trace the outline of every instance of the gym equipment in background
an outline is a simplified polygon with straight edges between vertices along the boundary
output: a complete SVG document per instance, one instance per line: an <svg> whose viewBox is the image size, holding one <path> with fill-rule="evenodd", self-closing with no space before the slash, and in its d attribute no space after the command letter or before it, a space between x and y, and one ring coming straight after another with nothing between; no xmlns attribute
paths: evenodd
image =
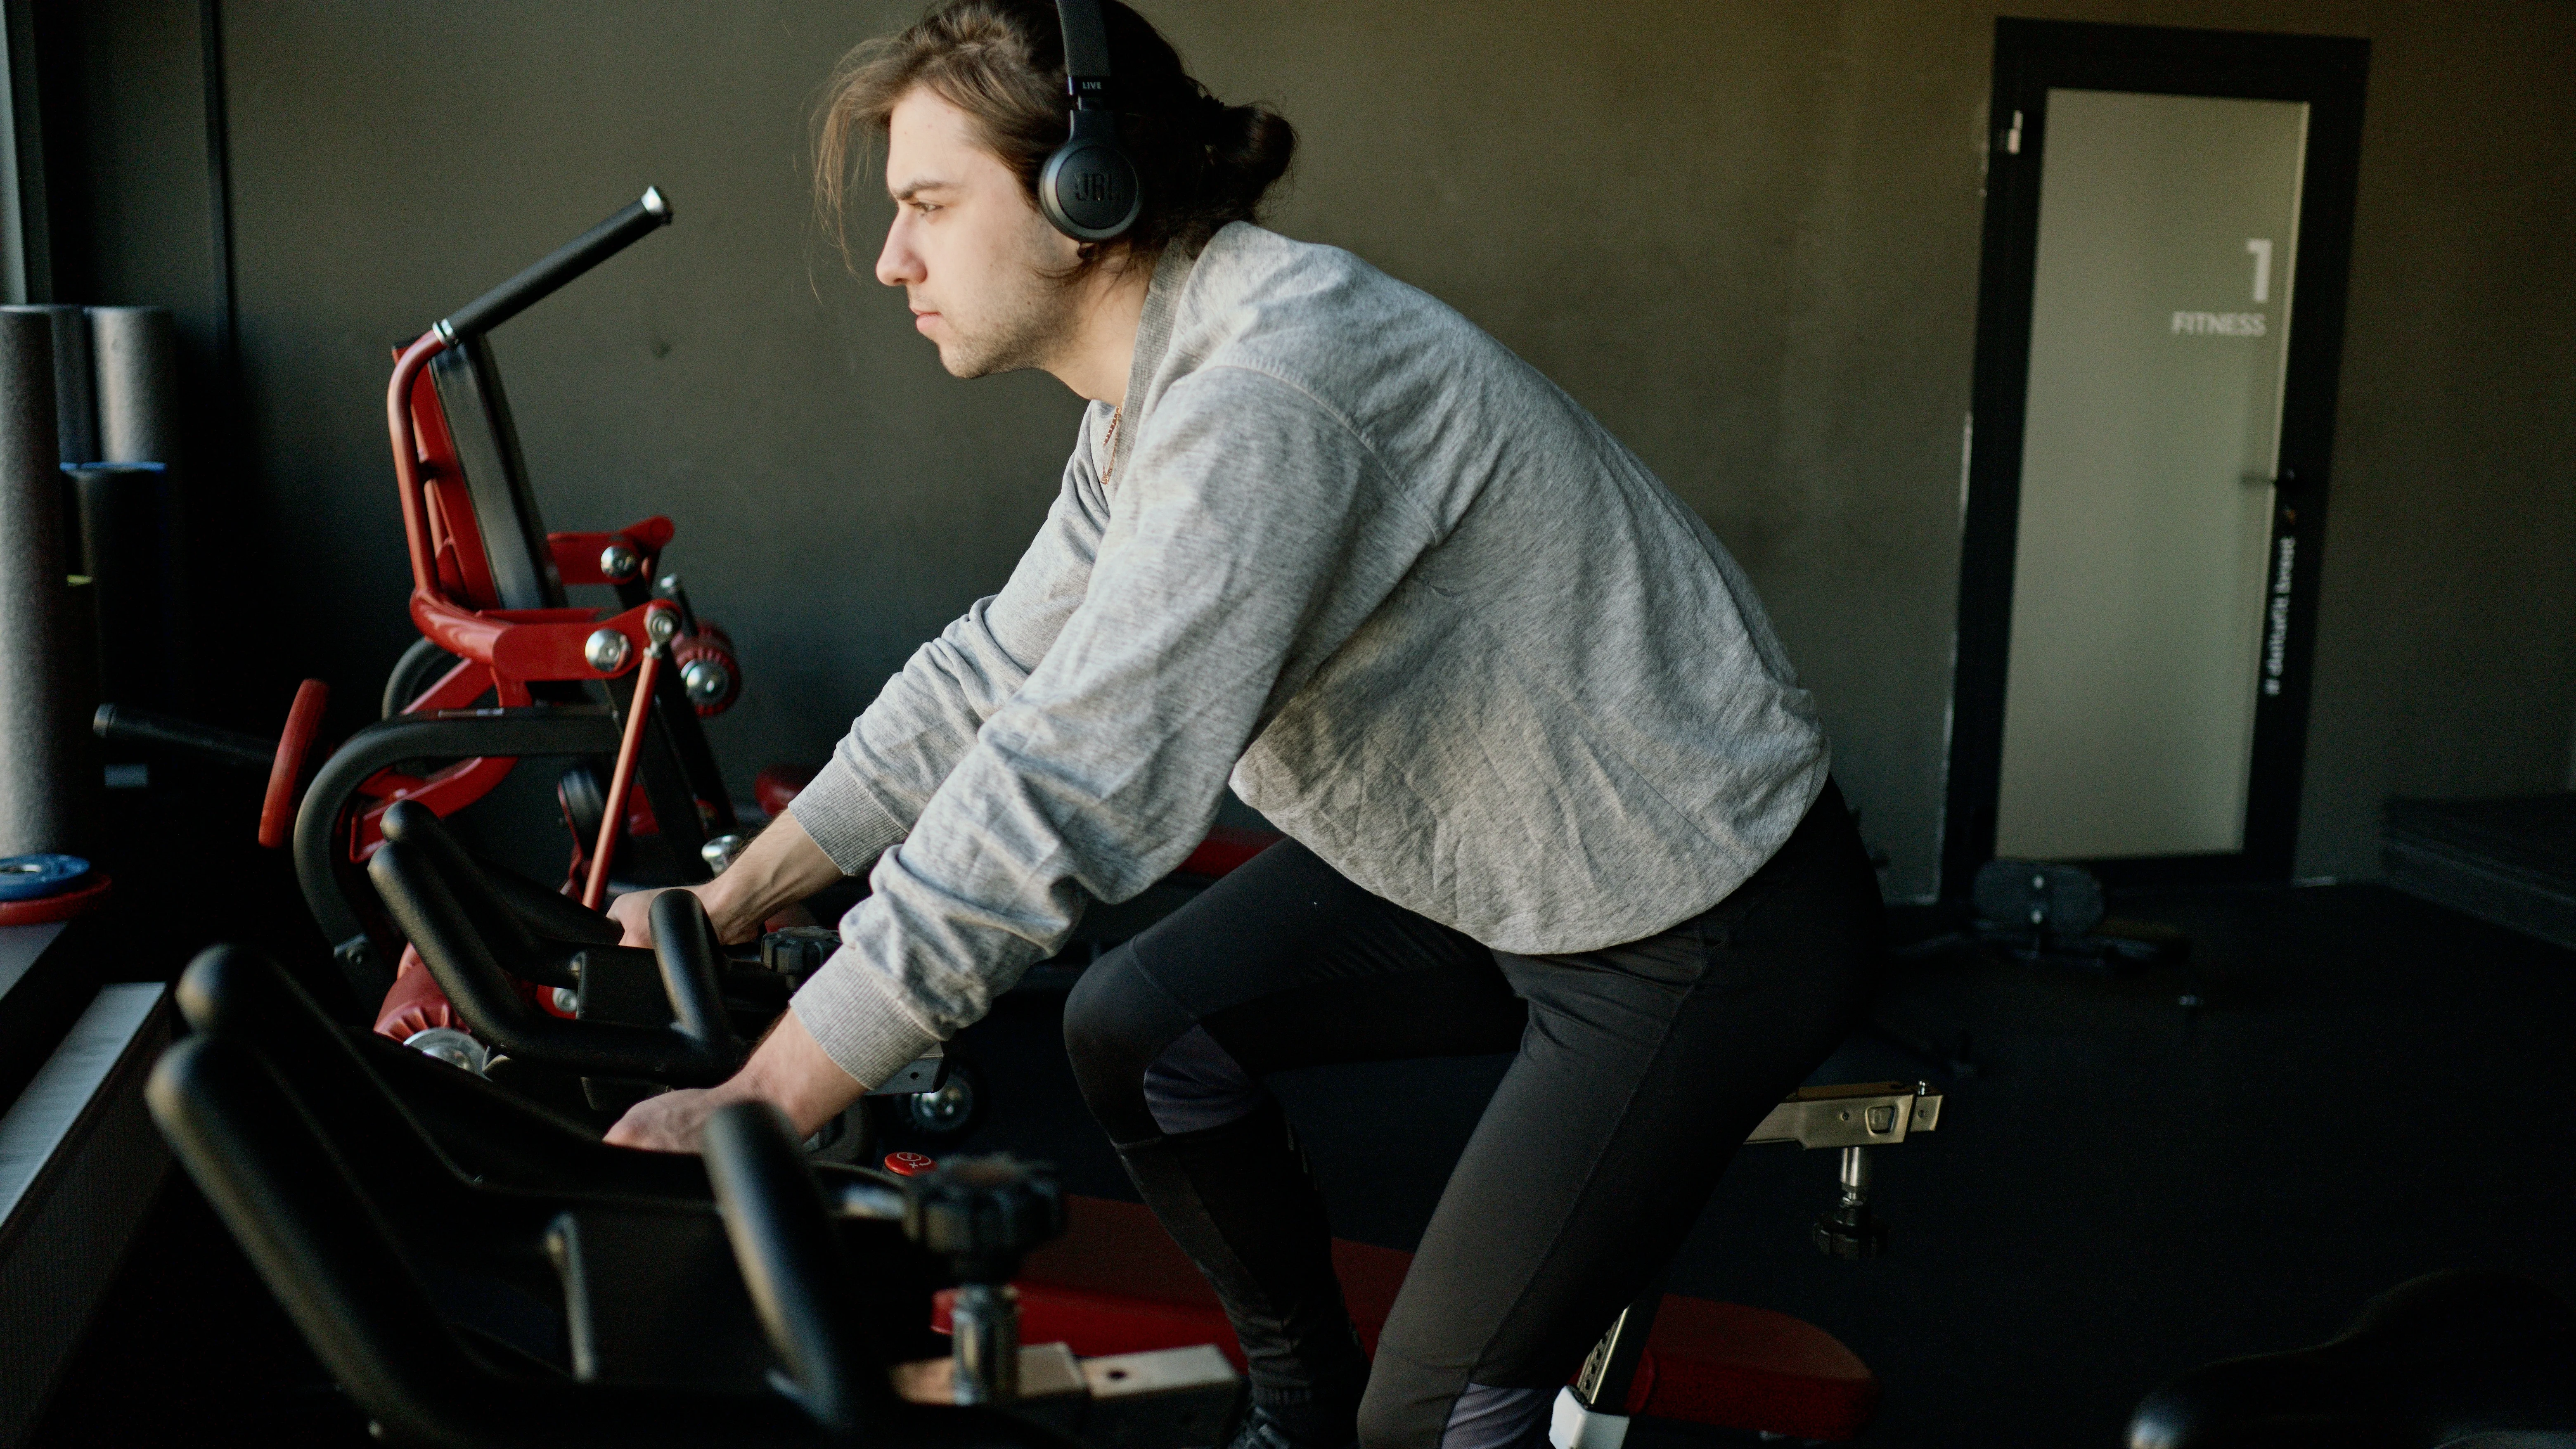
<svg viewBox="0 0 2576 1449"><path fill-rule="evenodd" d="M2102 884L2088 871L2072 864L1997 859L1980 868L1973 885L1977 936L2025 961L2058 964L2112 975L2180 961L2188 956L2189 938L2167 926L2108 917Z"/></svg>
<svg viewBox="0 0 2576 1449"><path fill-rule="evenodd" d="M2336 1338L2310 1348L2230 1359L2188 1371L2148 1394L2131 1419L2127 1443L2139 1449L2576 1449L2576 1309L2529 1281L2496 1271L2444 1271L2413 1279L2369 1301Z"/></svg>
<svg viewBox="0 0 2576 1449"><path fill-rule="evenodd" d="M166 705L180 697L177 615L184 597L177 586L183 550L177 528L177 501L172 473L160 462L95 462L62 465L73 497L76 526L72 552L81 573L90 579L94 599L98 697L148 706Z"/></svg>
<svg viewBox="0 0 2576 1449"><path fill-rule="evenodd" d="M1223 1442L1241 1384L1211 1346L1085 1365L1057 1345L1023 1350L1008 1281L1027 1251L1062 1231L1062 1198L1045 1172L998 1158L911 1176L804 1163L775 1113L755 1103L725 1109L709 1123L700 1160L608 1148L460 1072L330 1022L272 964L236 947L204 952L182 978L180 1006L199 1034L171 1048L155 1069L147 1097L165 1136L333 1376L391 1440L508 1446L905 1445L1047 1449L1077 1441L1144 1449ZM992 1311L940 1352L929 1326L931 1289L944 1281ZM441 1128L425 1129L415 1105L430 1102Z"/></svg>
<svg viewBox="0 0 2576 1449"><path fill-rule="evenodd" d="M656 575L675 529L658 516L606 533L545 532L487 333L671 219L658 190L639 200L425 332L400 352L385 401L412 582L409 613L422 634L389 679L384 718L355 732L303 777L320 715L309 680L277 746L117 704L98 712L99 734L246 766L265 754L273 774L263 813L263 842L291 846L300 887L358 1000L373 1003L389 988L403 942L375 899L363 868L380 843L385 809L406 799L448 816L490 793L526 756L566 757L598 777L609 807L575 859L593 904L604 894L610 861L655 841L646 878L681 884L708 878L698 851L710 834L736 830L735 812L698 721L738 696L742 671L721 631L699 620L676 576ZM147 395L160 371L147 329L100 324L133 376L102 392L102 409L113 414L126 394ZM611 588L615 611L570 607L566 588ZM276 820L281 807L294 810L291 840Z"/></svg>
<svg viewBox="0 0 2576 1449"><path fill-rule="evenodd" d="M98 766L77 722L90 665L73 621L58 439L55 320L44 308L0 308L0 855L85 850L100 783Z"/></svg>

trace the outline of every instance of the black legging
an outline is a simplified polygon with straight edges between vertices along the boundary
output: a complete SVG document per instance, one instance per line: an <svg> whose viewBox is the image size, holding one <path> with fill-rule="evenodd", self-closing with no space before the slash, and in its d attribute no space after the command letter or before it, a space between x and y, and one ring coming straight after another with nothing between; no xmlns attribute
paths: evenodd
<svg viewBox="0 0 2576 1449"><path fill-rule="evenodd" d="M1362 1449L1525 1442L1600 1333L1675 1252L1742 1138L1860 1023L1883 956L1883 918L1873 872L1839 793L1830 783L1788 842L1725 901L1652 937L1596 951L1536 957L1503 953L1365 892L1292 841L1265 852L1089 970L1066 1005L1066 1042L1083 1091L1149 1205L1218 1290L1247 1354L1255 1397L1307 1441L1346 1444L1355 1408ZM1359 1350L1332 1272L1324 1209L1284 1118L1257 1078L1291 1066L1518 1051L1449 1180L1369 1366Z"/></svg>

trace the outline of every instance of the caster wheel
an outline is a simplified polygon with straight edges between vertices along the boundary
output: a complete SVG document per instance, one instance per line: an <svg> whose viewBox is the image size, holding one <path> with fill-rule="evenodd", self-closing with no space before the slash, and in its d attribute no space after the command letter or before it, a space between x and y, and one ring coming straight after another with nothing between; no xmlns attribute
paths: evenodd
<svg viewBox="0 0 2576 1449"><path fill-rule="evenodd" d="M911 1125L920 1132L937 1137L955 1136L967 1130L976 1118L980 1104L975 1074L961 1062L951 1066L947 1081L936 1090L912 1095L907 1101Z"/></svg>

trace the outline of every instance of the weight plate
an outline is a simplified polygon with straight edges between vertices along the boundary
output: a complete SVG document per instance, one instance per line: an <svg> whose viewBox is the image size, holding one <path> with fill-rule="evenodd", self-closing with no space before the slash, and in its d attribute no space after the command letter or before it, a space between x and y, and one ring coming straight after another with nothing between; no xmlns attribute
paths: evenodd
<svg viewBox="0 0 2576 1449"><path fill-rule="evenodd" d="M77 887L90 872L90 863L83 858L60 854L27 854L0 859L0 901L32 900L59 894Z"/></svg>

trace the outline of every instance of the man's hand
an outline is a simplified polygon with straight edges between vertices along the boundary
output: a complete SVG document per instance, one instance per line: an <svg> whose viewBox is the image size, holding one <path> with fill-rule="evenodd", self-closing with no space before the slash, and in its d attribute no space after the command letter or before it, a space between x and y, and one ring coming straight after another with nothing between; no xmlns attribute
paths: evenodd
<svg viewBox="0 0 2576 1449"><path fill-rule="evenodd" d="M703 885L676 888L693 891L707 911L721 941L729 945L751 940L771 916L843 877L840 871L791 814L783 814L766 828L720 877ZM611 902L606 913L622 928L621 946L651 947L650 906L660 890L634 891Z"/></svg>
<svg viewBox="0 0 2576 1449"><path fill-rule="evenodd" d="M740 1101L763 1100L780 1107L800 1136L810 1135L856 1100L865 1089L827 1056L791 1011L784 1013L743 1070L715 1088L674 1091L648 1098L631 1108L606 1134L608 1144L667 1152L696 1152L706 1122L718 1108Z"/></svg>
<svg viewBox="0 0 2576 1449"><path fill-rule="evenodd" d="M619 945L626 947L650 948L654 943L649 911L653 900L670 887L635 891L616 897L609 902L606 912L609 918L620 926L623 933ZM700 903L705 904L702 890Z"/></svg>
<svg viewBox="0 0 2576 1449"><path fill-rule="evenodd" d="M720 1089L679 1089L647 1098L630 1108L604 1137L610 1145L673 1153L695 1153L707 1119L730 1099L719 1096Z"/></svg>

